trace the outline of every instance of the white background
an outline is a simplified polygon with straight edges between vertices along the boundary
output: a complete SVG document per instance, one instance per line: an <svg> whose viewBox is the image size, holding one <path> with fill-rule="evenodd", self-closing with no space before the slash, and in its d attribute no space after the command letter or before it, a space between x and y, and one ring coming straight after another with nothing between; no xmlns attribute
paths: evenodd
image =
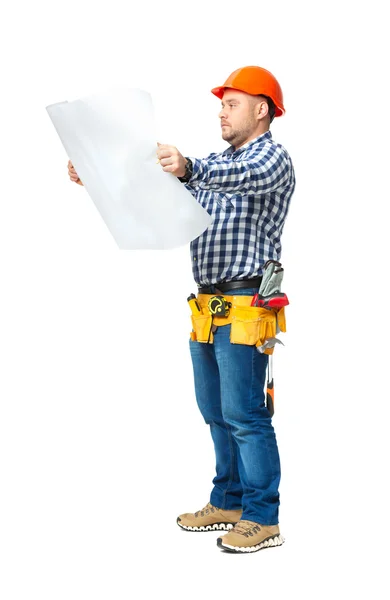
<svg viewBox="0 0 390 600"><path fill-rule="evenodd" d="M1 201L0 234L1 332L0 501L1 599L59 600L204 597L325 598L388 598L388 419L388 219L389 127L384 2L180 2L176 0L136 6L114 2L99 4L80 0L59 4L39 2L8 5L1 21ZM190 323L186 297L194 290L188 247L166 252L120 251L85 190L67 180L67 157L44 107L52 103L75 99L114 85L144 88L153 94L159 127L159 142L176 144L183 153L201 157L224 148L218 121L219 101L209 92L236 68L254 63L270 69L282 83L287 113L272 124L273 137L288 148L296 168L297 184L283 238L284 289L290 298L285 345L275 353L276 413L274 420L282 461L280 524L287 541L282 548L249 555L228 555L216 548L217 533L189 534L174 524L178 513L200 509L208 500L215 465L211 439L196 406L188 346Z"/></svg>

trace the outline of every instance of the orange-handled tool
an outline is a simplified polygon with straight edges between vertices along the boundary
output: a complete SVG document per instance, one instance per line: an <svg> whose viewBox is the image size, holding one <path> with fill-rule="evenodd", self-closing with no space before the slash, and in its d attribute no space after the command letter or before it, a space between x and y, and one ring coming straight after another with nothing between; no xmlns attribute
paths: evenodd
<svg viewBox="0 0 390 600"><path fill-rule="evenodd" d="M274 415L274 391L273 368L273 356L271 355L269 356L268 369L267 385L266 398L266 405L271 417Z"/></svg>

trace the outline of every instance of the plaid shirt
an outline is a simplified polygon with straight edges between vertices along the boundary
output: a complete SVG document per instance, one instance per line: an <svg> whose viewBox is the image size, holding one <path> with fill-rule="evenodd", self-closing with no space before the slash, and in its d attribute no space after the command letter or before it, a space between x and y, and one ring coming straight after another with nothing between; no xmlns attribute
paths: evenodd
<svg viewBox="0 0 390 600"><path fill-rule="evenodd" d="M286 150L272 140L271 131L267 132L236 150L231 146L221 153L213 153L203 160L190 157L193 164L193 174L186 187L214 219L205 232L191 242L191 254L193 273L196 284L204 286L262 276L262 267L268 259L280 260L281 252L281 236L295 184L295 177L292 162Z"/></svg>

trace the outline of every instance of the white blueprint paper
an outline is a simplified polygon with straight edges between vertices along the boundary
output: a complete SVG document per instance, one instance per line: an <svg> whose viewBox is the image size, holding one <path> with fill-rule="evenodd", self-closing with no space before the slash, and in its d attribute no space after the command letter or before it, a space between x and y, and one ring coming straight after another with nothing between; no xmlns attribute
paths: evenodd
<svg viewBox="0 0 390 600"><path fill-rule="evenodd" d="M147 92L134 89L126 89L86 97L72 102L61 102L45 107L66 151L86 189L116 241L120 249L167 249L182 246L199 236L211 224L211 217L198 203L188 190L172 174L164 172L157 162L156 152L157 148L152 100Z"/></svg>

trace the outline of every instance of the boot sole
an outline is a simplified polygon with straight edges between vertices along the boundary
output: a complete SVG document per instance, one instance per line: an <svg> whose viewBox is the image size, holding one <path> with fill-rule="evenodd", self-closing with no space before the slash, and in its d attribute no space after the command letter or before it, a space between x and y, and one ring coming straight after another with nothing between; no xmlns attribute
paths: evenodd
<svg viewBox="0 0 390 600"><path fill-rule="evenodd" d="M217 542L217 546L222 549L228 552L235 553L249 553L256 552L263 549L267 548L280 546L284 543L285 539L279 534L274 536L269 537L259 544L253 546L245 547L238 547L229 545L223 543L223 538L218 538Z"/></svg>
<svg viewBox="0 0 390 600"><path fill-rule="evenodd" d="M177 519L177 523L179 526L181 528L188 531L202 532L209 531L224 530L226 531L232 529L235 524L236 523L223 523L209 524L211 525L196 527L198 526L186 526L182 524Z"/></svg>

